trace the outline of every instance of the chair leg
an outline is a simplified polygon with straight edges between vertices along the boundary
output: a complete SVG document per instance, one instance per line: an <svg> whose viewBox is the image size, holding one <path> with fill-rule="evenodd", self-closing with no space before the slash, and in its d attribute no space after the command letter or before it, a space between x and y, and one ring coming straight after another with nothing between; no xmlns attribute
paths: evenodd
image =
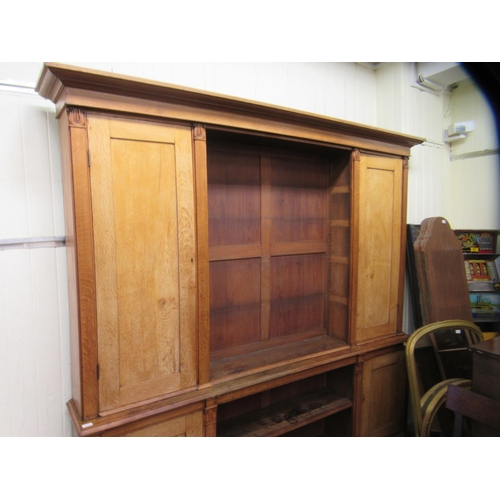
<svg viewBox="0 0 500 500"><path fill-rule="evenodd" d="M455 416L453 432L453 436L456 437L461 437L462 432L463 416L463 415L457 412L454 412Z"/></svg>

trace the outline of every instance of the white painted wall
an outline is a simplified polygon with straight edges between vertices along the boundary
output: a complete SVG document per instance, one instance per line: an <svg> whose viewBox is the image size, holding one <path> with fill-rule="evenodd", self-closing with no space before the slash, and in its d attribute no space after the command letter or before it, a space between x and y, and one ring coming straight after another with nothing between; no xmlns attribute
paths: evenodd
<svg viewBox="0 0 500 500"><path fill-rule="evenodd" d="M65 248L0 250L0 436L50 436L71 435L70 421L65 405L71 394L69 372L69 328ZM0 216L0 243L6 240L64 235L61 170L58 134L53 105L36 95L19 92L9 86L0 90ZM19 67L0 68L0 81L29 85L30 74L38 67L20 65Z"/></svg>
<svg viewBox="0 0 500 500"><path fill-rule="evenodd" d="M78 65L162 81L275 104L424 137L427 143L414 148L410 159L408 223L420 223L423 218L440 215L460 225L466 222L470 228L500 227L498 201L492 194L477 200L477 208L460 213L460 198L469 180L460 178L471 171L470 160L450 160L450 148L442 143L442 130L453 120L477 120L474 143L463 145L473 149L494 147L490 138L479 139L487 128L489 109L473 85L459 87L451 96L431 94L414 88L416 69L414 63L389 63L376 70L352 63L77 63ZM64 247L44 249L0 250L0 436L71 436L70 420L65 405L70 396L69 337L65 254ZM0 241L13 238L64 235L58 136L53 104L3 84L35 85L41 63L0 63L0 235ZM483 182L498 185L498 155L481 158ZM494 217L483 216L479 212L496 213Z"/></svg>
<svg viewBox="0 0 500 500"><path fill-rule="evenodd" d="M469 121L474 121L475 130L467 135L466 139L451 143L450 148L450 161L446 196L448 219L451 225L458 228L487 229L500 228L500 213L499 204L500 182L500 165L498 151L499 146L498 141L497 123L488 102L469 79L459 85L452 95L450 102L450 123Z"/></svg>

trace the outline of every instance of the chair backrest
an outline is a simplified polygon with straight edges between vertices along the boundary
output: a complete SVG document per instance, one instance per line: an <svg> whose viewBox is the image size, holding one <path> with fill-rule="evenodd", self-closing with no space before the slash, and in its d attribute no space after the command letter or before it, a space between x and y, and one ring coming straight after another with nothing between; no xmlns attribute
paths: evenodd
<svg viewBox="0 0 500 500"><path fill-rule="evenodd" d="M462 436L463 416L467 417L478 423L483 424L492 430L500 431L500 402L494 400L458 386L449 385L446 400L446 408L455 412L455 420L453 436ZM488 432L483 426L481 435L499 436L498 432Z"/></svg>
<svg viewBox="0 0 500 500"><path fill-rule="evenodd" d="M437 322L423 326L417 330L411 335L406 343L406 361L411 402L414 418L416 436L421 436L422 422L422 402L430 399L423 397L438 384L450 379L459 379L470 380L472 369L471 354L467 347L483 341L483 336L481 331L473 322L456 319Z"/></svg>

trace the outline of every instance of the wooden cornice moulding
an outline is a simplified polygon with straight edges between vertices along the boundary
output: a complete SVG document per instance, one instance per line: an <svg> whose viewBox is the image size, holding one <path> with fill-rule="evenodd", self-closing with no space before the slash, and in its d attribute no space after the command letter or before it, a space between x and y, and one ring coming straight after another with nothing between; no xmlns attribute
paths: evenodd
<svg viewBox="0 0 500 500"><path fill-rule="evenodd" d="M334 144L339 135L345 137L341 144L385 151L404 156L409 155L411 147L422 143L424 139L320 115L224 95L155 81L56 63L45 63L39 78L36 90L39 94L60 106L64 105L67 97L65 90L70 89L107 95L134 99L204 110L203 116L208 125L225 125L224 114L252 120L265 120L274 124L268 129L278 134L286 133L287 126L295 130L294 135L303 133L295 129L305 127L320 133L319 137L323 137L325 141ZM71 105L78 105L78 93L73 92ZM327 133L332 133L332 140L328 139Z"/></svg>

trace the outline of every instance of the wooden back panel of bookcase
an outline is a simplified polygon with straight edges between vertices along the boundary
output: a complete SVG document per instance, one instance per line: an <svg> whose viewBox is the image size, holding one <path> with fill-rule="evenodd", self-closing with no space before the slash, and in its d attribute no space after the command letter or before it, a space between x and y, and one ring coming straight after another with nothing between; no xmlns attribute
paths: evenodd
<svg viewBox="0 0 500 500"><path fill-rule="evenodd" d="M334 333L346 342L348 274L347 257L349 249L349 213L350 199L348 185L334 190L335 183L348 182L342 172L349 163L349 154L343 151L340 162L322 154L297 150L269 148L224 143L210 146L208 152L208 201L210 268L211 353L213 359L244 353ZM332 289L338 302L341 295L341 312L331 310ZM335 277L332 281L332 255L339 255L334 261ZM331 321L331 315L341 316L340 321ZM336 221L336 230L332 230L332 218Z"/></svg>

